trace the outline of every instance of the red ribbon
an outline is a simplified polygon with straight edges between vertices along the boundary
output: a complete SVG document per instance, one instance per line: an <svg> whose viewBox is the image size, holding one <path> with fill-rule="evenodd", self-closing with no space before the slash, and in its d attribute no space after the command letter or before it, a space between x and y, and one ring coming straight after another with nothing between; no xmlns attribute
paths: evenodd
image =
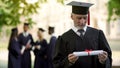
<svg viewBox="0 0 120 68"><path fill-rule="evenodd" d="M89 49L91 50L86 49L85 51L88 52L88 56L90 56L90 52L93 50Z"/></svg>

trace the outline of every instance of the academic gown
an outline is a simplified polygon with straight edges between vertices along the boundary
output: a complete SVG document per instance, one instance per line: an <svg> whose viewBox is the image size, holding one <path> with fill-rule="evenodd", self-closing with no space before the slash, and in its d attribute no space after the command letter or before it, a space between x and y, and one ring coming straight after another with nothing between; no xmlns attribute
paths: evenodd
<svg viewBox="0 0 120 68"><path fill-rule="evenodd" d="M48 45L48 50L47 48L48 52L47 50L48 59L47 57L48 61L48 66L49 68L53 68L52 59L54 51L56 41L56 37L55 36L51 36L50 41L50 43Z"/></svg>
<svg viewBox="0 0 120 68"><path fill-rule="evenodd" d="M31 48L30 49L26 49L22 55L21 58L21 67L24 68L31 68L31 56L30 52ZM21 46L21 48L22 50L22 46L26 46L26 44L27 44L30 39L31 41L31 43L29 44L33 45L34 44L33 39L31 34L27 34L29 35L25 37L22 32L19 36L19 42Z"/></svg>
<svg viewBox="0 0 120 68"><path fill-rule="evenodd" d="M36 49L36 47L34 51L35 57L34 68L48 68L47 65L48 67L47 63L47 59L46 61L47 55L47 41L45 39L41 41L38 41L34 44L40 46L40 49Z"/></svg>
<svg viewBox="0 0 120 68"><path fill-rule="evenodd" d="M21 60L20 62L21 58L20 47L19 43L16 39L12 39L10 42L8 49L9 50L8 59L8 68L21 68Z"/></svg>
<svg viewBox="0 0 120 68"><path fill-rule="evenodd" d="M87 27L87 29L83 38L82 40L71 28L68 32L67 32L63 34L63 35L58 38L55 46L55 52L54 50L55 54L54 52L53 62L54 68L111 68L112 63L111 54L112 56L111 51L111 50L107 41L102 31L91 27ZM98 56L87 56L79 57L79 59L73 64L71 64L68 60L67 56L69 56L67 55L76 51L84 51L85 49L98 50L103 50L107 52L108 54L108 58L105 63L106 64L101 64L98 59Z"/></svg>

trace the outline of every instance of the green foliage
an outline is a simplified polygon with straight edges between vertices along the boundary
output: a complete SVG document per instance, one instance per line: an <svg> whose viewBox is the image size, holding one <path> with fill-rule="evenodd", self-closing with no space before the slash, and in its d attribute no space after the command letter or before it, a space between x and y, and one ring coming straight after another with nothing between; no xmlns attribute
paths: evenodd
<svg viewBox="0 0 120 68"><path fill-rule="evenodd" d="M108 21L113 20L115 20L120 17L120 0L109 0L108 5L108 12L109 10L108 15Z"/></svg>
<svg viewBox="0 0 120 68"><path fill-rule="evenodd" d="M35 13L37 13L37 8L40 8L40 4L42 3L46 3L48 1L46 0L38 0L38 1L34 3L30 3L26 2L29 0L0 0L0 34L2 30L3 25L4 26L16 26L21 23L24 23L19 19L22 17L24 17L26 22L30 23L31 25L35 23L30 16ZM65 0L57 0L57 2L59 2L63 4L63 1Z"/></svg>
<svg viewBox="0 0 120 68"><path fill-rule="evenodd" d="M37 13L37 8L41 7L39 6L41 2L42 3L43 3L47 1L48 0L38 0L38 2L32 3L27 3L27 0L0 0L0 27L5 26L3 25L7 26L5 25L10 26L15 26L23 22L20 21L20 17L22 16L26 18L26 21L32 24L33 22L31 18L30 17L31 14Z"/></svg>
<svg viewBox="0 0 120 68"><path fill-rule="evenodd" d="M25 21L29 22L31 25L35 22L31 20L33 19L29 16L35 13L37 13L37 8L39 8L41 3L47 2L47 0L38 0L38 2L32 3L27 3L27 0L0 0L0 34L2 31L2 27L5 26L16 26L21 23L24 23L20 21L20 17L22 16L23 18L24 16L26 20Z"/></svg>

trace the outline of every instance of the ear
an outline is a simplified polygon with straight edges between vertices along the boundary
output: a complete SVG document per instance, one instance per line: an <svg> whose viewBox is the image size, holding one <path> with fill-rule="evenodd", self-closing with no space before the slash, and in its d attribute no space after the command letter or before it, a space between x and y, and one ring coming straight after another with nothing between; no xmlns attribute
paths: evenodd
<svg viewBox="0 0 120 68"><path fill-rule="evenodd" d="M71 18L73 21L73 13L71 13Z"/></svg>

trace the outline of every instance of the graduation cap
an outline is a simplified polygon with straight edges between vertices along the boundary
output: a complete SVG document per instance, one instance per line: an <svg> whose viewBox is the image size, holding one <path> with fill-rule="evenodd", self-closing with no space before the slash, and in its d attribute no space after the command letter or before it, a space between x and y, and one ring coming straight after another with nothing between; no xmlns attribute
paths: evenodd
<svg viewBox="0 0 120 68"><path fill-rule="evenodd" d="M12 32L17 31L19 30L16 28L12 28Z"/></svg>
<svg viewBox="0 0 120 68"><path fill-rule="evenodd" d="M24 23L24 27L25 25L28 26L29 26L29 23Z"/></svg>
<svg viewBox="0 0 120 68"><path fill-rule="evenodd" d="M94 4L82 2L73 1L69 3L66 5L71 5L72 7L72 13L77 14L85 15L88 14L88 25L89 23L89 16L90 18L89 11L89 7L93 5Z"/></svg>
<svg viewBox="0 0 120 68"><path fill-rule="evenodd" d="M54 27L49 26L48 29L50 30L54 30Z"/></svg>
<svg viewBox="0 0 120 68"><path fill-rule="evenodd" d="M45 30L43 28L39 28L39 32L40 31L44 32Z"/></svg>

